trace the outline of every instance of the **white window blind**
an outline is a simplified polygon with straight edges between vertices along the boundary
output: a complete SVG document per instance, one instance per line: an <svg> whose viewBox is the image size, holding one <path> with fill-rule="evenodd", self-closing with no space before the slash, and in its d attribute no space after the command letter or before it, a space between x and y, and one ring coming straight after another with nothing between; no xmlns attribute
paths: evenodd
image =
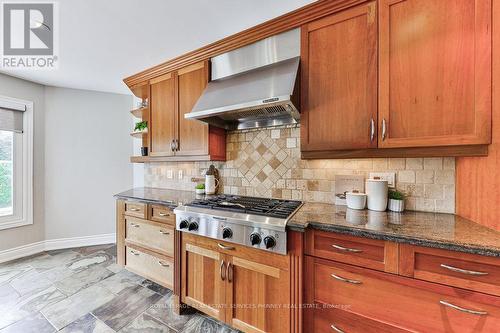
<svg viewBox="0 0 500 333"><path fill-rule="evenodd" d="M26 105L12 102L2 101L0 104L0 130L17 132L18 133L23 133L23 115L26 110Z"/></svg>

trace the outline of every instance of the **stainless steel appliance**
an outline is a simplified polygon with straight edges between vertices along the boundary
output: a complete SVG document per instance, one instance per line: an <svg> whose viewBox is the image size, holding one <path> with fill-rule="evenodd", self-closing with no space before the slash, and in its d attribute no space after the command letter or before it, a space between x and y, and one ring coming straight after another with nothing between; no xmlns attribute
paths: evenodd
<svg viewBox="0 0 500 333"><path fill-rule="evenodd" d="M287 241L286 226L288 221L303 204L299 201L274 199L227 195L219 195L215 196L209 196L178 207L173 211L176 215L176 229L180 231L221 240L227 242L244 245L281 254L287 254ZM223 249L226 245L222 243L218 245Z"/></svg>

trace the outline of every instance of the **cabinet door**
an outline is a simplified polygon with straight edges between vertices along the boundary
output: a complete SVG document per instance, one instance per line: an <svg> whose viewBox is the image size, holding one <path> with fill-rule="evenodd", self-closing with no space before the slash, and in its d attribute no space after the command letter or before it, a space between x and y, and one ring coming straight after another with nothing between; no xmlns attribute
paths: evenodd
<svg viewBox="0 0 500 333"><path fill-rule="evenodd" d="M377 137L376 133L377 121L377 29L375 3L371 2L302 26L302 45L301 49L302 67L302 84L301 147L302 151L333 150L371 148L377 147Z"/></svg>
<svg viewBox="0 0 500 333"><path fill-rule="evenodd" d="M191 112L195 104L201 95L206 86L208 79L208 62L202 62L187 67L178 71L178 150L175 154L184 156L193 155L208 155L208 125L199 121L186 119L184 117L185 114Z"/></svg>
<svg viewBox="0 0 500 333"><path fill-rule="evenodd" d="M201 246L192 244L188 242L183 242L182 247L182 274L181 278L182 282L181 301L219 320L224 321L224 313L225 282L227 270L227 258L220 253Z"/></svg>
<svg viewBox="0 0 500 333"><path fill-rule="evenodd" d="M259 263L238 257L232 257L229 265L227 277L226 300L227 307L226 318L227 323L237 329L247 332L290 332L290 310L288 307L290 303L290 291L289 272L274 266L270 266Z"/></svg>
<svg viewBox="0 0 500 333"><path fill-rule="evenodd" d="M150 118L149 124L150 138L150 156L167 156L174 155L171 144L175 137L175 121L176 117L175 98L175 83L174 74L167 74L149 81L151 85Z"/></svg>
<svg viewBox="0 0 500 333"><path fill-rule="evenodd" d="M487 144L491 142L491 43L492 7L491 0L467 0L445 1L411 0L381 0L379 11L380 34L379 117L379 147L406 147Z"/></svg>

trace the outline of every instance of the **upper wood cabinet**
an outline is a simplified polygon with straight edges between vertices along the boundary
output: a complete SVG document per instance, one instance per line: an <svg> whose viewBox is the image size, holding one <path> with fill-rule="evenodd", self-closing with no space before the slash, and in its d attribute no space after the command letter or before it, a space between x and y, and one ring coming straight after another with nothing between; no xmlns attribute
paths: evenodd
<svg viewBox="0 0 500 333"><path fill-rule="evenodd" d="M301 149L307 151L370 148L377 148L377 27L375 2L367 3L307 24L302 27L302 43L301 47L302 69L302 80Z"/></svg>
<svg viewBox="0 0 500 333"><path fill-rule="evenodd" d="M170 73L154 79L150 81L150 118L149 122L150 156L171 156L174 154L173 147L173 141L176 136L175 130L176 130L175 122L176 118L175 83L175 74Z"/></svg>
<svg viewBox="0 0 500 333"><path fill-rule="evenodd" d="M380 0L379 5L379 39L380 45L379 88L379 146L384 148L484 144L491 143L492 37L492 0L467 0L445 1L410 0Z"/></svg>
<svg viewBox="0 0 500 333"><path fill-rule="evenodd" d="M132 162L177 161L192 161L225 160L226 156L225 145L225 130L213 127L198 121L185 119L184 115L192 111L195 104L205 88L209 79L209 61L203 61L149 80L150 100L149 123L149 157L133 157Z"/></svg>

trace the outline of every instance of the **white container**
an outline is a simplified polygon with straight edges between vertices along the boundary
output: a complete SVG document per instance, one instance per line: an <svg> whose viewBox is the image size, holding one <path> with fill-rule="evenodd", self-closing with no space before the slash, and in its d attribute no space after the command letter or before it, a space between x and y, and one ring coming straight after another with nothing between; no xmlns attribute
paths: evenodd
<svg viewBox="0 0 500 333"><path fill-rule="evenodd" d="M404 200L401 200L389 199L388 205L388 209L391 211L396 212L403 212L404 210Z"/></svg>
<svg viewBox="0 0 500 333"><path fill-rule="evenodd" d="M365 189L367 197L367 205L369 210L380 211L384 211L387 209L388 199L388 181L379 179L367 179L365 185Z"/></svg>
<svg viewBox="0 0 500 333"><path fill-rule="evenodd" d="M361 210L365 209L366 206L367 196L365 193L353 192L348 192L347 191L346 196L347 207L352 209Z"/></svg>
<svg viewBox="0 0 500 333"><path fill-rule="evenodd" d="M195 189L196 194L205 194L205 189Z"/></svg>
<svg viewBox="0 0 500 333"><path fill-rule="evenodd" d="M214 194L215 194L218 186L218 181L215 177L214 175L206 175L205 178L205 193L209 195Z"/></svg>

